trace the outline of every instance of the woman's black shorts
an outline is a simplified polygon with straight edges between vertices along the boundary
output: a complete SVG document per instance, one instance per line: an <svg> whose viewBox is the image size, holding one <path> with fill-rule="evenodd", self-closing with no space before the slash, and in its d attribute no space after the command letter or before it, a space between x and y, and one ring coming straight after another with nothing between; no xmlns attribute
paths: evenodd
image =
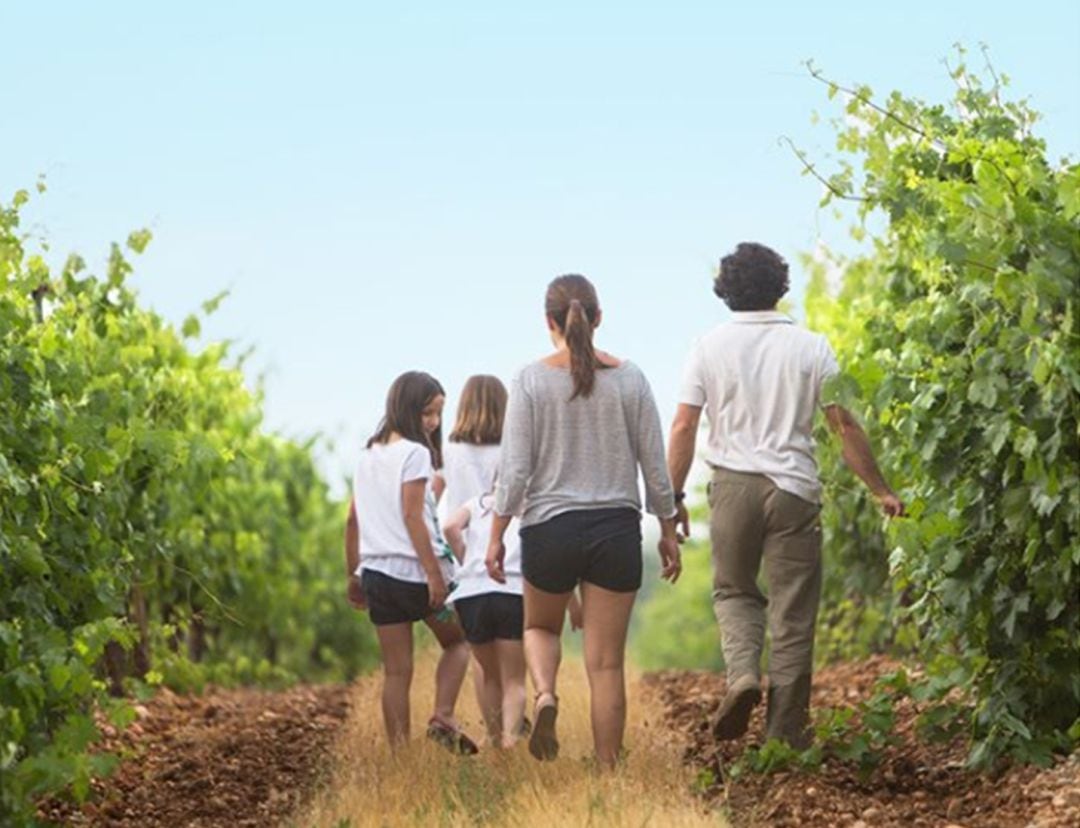
<svg viewBox="0 0 1080 828"><path fill-rule="evenodd" d="M361 575L361 585L371 621L376 625L386 625L424 620L435 611L429 606L429 596L427 584L400 580L374 570L363 569Z"/></svg>
<svg viewBox="0 0 1080 828"><path fill-rule="evenodd" d="M579 581L585 581L615 592L631 592L639 589L642 582L642 545L640 513L634 508L606 508L565 512L539 524L525 527L520 530L523 575L531 585L546 592L565 593L575 588Z"/></svg>
<svg viewBox="0 0 1080 828"><path fill-rule="evenodd" d="M465 633L466 640L471 644L487 644L496 639L513 640L521 640L523 636L523 596L506 593L492 592L455 600L454 605Z"/></svg>

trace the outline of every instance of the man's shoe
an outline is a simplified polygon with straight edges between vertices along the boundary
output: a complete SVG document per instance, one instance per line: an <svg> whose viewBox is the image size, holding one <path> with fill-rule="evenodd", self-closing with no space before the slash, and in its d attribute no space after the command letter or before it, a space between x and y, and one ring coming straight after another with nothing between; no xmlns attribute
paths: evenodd
<svg viewBox="0 0 1080 828"><path fill-rule="evenodd" d="M729 687L721 703L712 728L714 736L719 742L738 738L746 734L752 709L761 701L762 695L759 681L755 676L747 674L735 679Z"/></svg>
<svg viewBox="0 0 1080 828"><path fill-rule="evenodd" d="M769 683L766 719L766 739L779 739L797 750L804 750L810 747L813 741L813 735L810 726L809 706L811 693L811 675L803 675L788 685L774 685L771 679Z"/></svg>

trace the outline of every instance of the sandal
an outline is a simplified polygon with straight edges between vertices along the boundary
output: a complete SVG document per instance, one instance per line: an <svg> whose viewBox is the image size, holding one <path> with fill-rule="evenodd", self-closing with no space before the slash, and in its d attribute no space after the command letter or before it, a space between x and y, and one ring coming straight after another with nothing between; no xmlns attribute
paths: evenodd
<svg viewBox="0 0 1080 828"><path fill-rule="evenodd" d="M535 724L532 729L529 741L529 752L536 759L542 761L555 759L558 755L559 747L555 728L558 711L558 697L551 693L538 693L534 705ZM543 696L547 696L551 699L550 703L541 705L540 701Z"/></svg>
<svg viewBox="0 0 1080 828"><path fill-rule="evenodd" d="M433 717L428 723L427 732L427 737L457 755L475 755L479 750L476 744L459 728Z"/></svg>

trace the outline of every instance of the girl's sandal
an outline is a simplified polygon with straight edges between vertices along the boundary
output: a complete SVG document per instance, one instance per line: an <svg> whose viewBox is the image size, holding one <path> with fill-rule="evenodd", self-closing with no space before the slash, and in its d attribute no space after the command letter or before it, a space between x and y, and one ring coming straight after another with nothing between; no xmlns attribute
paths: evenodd
<svg viewBox="0 0 1080 828"><path fill-rule="evenodd" d="M535 700L534 709L534 723L529 741L529 752L535 758L542 761L555 759L558 755L559 747L555 728L558 711L558 699L553 693L538 693ZM546 703L541 705L541 699L546 697L550 700Z"/></svg>
<svg viewBox="0 0 1080 828"><path fill-rule="evenodd" d="M428 722L427 737L444 747L451 752L457 755L473 755L478 753L479 747L461 730L434 717Z"/></svg>

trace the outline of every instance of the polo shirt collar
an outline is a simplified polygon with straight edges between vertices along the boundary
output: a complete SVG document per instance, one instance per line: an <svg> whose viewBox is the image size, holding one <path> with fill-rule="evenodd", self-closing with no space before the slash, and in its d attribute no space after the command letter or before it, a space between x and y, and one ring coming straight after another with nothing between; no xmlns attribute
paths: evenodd
<svg viewBox="0 0 1080 828"><path fill-rule="evenodd" d="M744 324L766 324L770 323L793 324L794 320L786 314L773 310L766 310L762 311L731 311L732 322Z"/></svg>

